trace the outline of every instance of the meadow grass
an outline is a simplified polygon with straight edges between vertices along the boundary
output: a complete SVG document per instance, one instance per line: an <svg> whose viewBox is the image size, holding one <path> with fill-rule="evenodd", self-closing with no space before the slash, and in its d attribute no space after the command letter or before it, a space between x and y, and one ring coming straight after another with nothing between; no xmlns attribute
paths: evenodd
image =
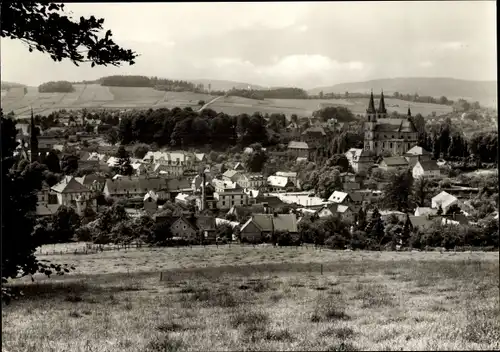
<svg viewBox="0 0 500 352"><path fill-rule="evenodd" d="M33 283L17 282L12 285L24 288L24 297L2 308L2 350L9 351L141 351L232 350L440 350L499 349L500 345L498 253L435 253L346 252L308 249L226 246L188 249L134 250L123 252L106 252L95 255L41 257L66 261L79 266L78 272ZM164 268L161 282L159 278L159 268ZM323 276L317 269L323 263ZM128 263L128 269L118 269Z"/></svg>
<svg viewBox="0 0 500 352"><path fill-rule="evenodd" d="M2 104L6 111L13 110L16 115L28 117L31 105L37 114L47 115L51 112L62 109L101 108L159 108L164 107L168 108L189 106L196 109L199 100L210 101L214 97L207 94L186 92L168 92L158 91L148 87L105 87L95 84L74 84L75 92L67 93L39 93L36 87L28 87L28 94L23 96L24 92L22 88L8 93L2 97ZM350 99L275 99L257 100L238 97L226 97L216 101L209 106L216 111L231 114L239 114L246 113L251 115L255 112L268 113L282 113L288 116L295 114L299 116L311 116L312 112L326 106L347 106L354 114L364 114L368 103L368 98ZM412 103L412 112L428 116L434 111L439 115L450 112L452 107L443 105L422 103ZM389 111L397 111L402 114L406 114L407 102L388 97L386 103Z"/></svg>

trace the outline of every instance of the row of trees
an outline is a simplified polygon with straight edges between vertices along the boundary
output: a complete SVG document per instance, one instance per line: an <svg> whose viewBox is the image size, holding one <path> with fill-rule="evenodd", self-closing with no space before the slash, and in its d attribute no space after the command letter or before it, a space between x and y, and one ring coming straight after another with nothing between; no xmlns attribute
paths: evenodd
<svg viewBox="0 0 500 352"><path fill-rule="evenodd" d="M188 107L183 109L177 108L170 110L165 108L154 110L131 112L122 118L117 131L118 133L117 139L123 144L129 144L135 142L150 144L155 143L159 146L169 145L182 148L189 147L211 145L215 147L225 147L237 144L246 145L257 143L268 144L269 138L266 127L266 120L261 114L256 113L251 116L244 114L233 116L222 113L217 114L212 110L208 109L198 113Z"/></svg>
<svg viewBox="0 0 500 352"><path fill-rule="evenodd" d="M75 90L71 82L65 81L50 81L39 85L38 90L41 93L67 93L75 91Z"/></svg>

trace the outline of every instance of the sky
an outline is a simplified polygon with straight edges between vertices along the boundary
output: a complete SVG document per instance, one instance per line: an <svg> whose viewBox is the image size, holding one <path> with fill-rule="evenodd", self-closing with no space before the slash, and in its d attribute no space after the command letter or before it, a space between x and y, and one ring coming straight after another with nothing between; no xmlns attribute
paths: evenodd
<svg viewBox="0 0 500 352"><path fill-rule="evenodd" d="M174 79L211 79L228 80L268 86L295 86L307 89L341 83L383 78L408 77L446 77L475 80L496 80L497 74L495 1L375 2L209 3L65 3L66 10L72 12L74 18L92 15L105 19L104 28L111 29L116 43L140 54L133 66L91 68L87 63L77 67L69 61L55 62L46 54L38 52L29 53L27 47L21 42L2 38L0 43L2 80L36 86L44 82L56 80L81 81L114 74L155 76Z"/></svg>

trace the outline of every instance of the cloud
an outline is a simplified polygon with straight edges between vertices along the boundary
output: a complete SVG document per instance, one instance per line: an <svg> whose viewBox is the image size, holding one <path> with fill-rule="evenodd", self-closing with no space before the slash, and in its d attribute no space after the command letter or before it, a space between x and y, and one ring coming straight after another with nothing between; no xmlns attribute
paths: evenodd
<svg viewBox="0 0 500 352"><path fill-rule="evenodd" d="M456 41L451 41L453 42L446 42L441 45L441 47L444 49L457 50L464 48L466 46L464 43Z"/></svg>
<svg viewBox="0 0 500 352"><path fill-rule="evenodd" d="M434 64L430 61L423 61L419 63L419 66L425 68L432 67L433 65Z"/></svg>

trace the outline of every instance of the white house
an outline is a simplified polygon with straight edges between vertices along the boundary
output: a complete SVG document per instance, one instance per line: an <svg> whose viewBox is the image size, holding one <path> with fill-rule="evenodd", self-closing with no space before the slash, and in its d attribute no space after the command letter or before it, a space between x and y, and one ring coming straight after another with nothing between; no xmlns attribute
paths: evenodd
<svg viewBox="0 0 500 352"><path fill-rule="evenodd" d="M348 193L339 191L334 191L330 197L329 197L328 201L339 204L341 204L348 200L349 196Z"/></svg>
<svg viewBox="0 0 500 352"><path fill-rule="evenodd" d="M294 189L295 187L294 183L287 177L281 176L272 175L267 178L267 181L270 191L290 191Z"/></svg>
<svg viewBox="0 0 500 352"><path fill-rule="evenodd" d="M432 177L439 176L440 174L440 169L436 162L437 161L431 160L417 160L412 170L413 178L418 179L416 178L425 177Z"/></svg>
<svg viewBox="0 0 500 352"><path fill-rule="evenodd" d="M458 204L458 199L454 196L444 191L432 198L432 208L437 209L441 206L443 213L447 213L445 212L454 204Z"/></svg>

